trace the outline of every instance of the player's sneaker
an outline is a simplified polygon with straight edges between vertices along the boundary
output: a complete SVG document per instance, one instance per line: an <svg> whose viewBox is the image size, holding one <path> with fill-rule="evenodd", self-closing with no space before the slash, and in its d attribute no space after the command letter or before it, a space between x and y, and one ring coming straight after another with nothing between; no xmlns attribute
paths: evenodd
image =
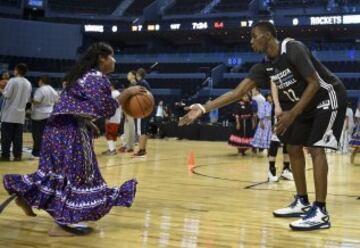
<svg viewBox="0 0 360 248"><path fill-rule="evenodd" d="M271 182L276 182L280 179L275 175L274 176L270 170L268 172L268 181Z"/></svg>
<svg viewBox="0 0 360 248"><path fill-rule="evenodd" d="M321 208L315 205L313 205L310 210L306 212L305 216L301 219L293 222L290 224L290 228L294 230L303 231L308 231L320 229L327 229L331 227L330 219L329 215L325 209L322 210Z"/></svg>
<svg viewBox="0 0 360 248"><path fill-rule="evenodd" d="M146 150L140 149L139 151L133 154L133 157L136 158L142 158L146 156Z"/></svg>
<svg viewBox="0 0 360 248"><path fill-rule="evenodd" d="M311 205L309 204L304 203L300 196L296 195L293 197L295 198L294 202L289 205L288 207L280 209L274 211L273 214L276 217L301 217L301 215L305 214L311 207Z"/></svg>
<svg viewBox="0 0 360 248"><path fill-rule="evenodd" d="M284 169L281 175L281 179L282 178L286 180L293 181L294 179L293 180L293 175L292 171L288 169Z"/></svg>
<svg viewBox="0 0 360 248"><path fill-rule="evenodd" d="M111 150L108 150L101 153L103 154L101 155L112 156L117 154L117 151L115 150L109 151Z"/></svg>

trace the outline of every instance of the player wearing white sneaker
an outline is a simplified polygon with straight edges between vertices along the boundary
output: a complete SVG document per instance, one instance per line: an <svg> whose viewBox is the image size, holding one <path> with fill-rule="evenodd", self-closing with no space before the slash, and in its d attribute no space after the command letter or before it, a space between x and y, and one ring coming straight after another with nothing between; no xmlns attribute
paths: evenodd
<svg viewBox="0 0 360 248"><path fill-rule="evenodd" d="M267 57L260 63L256 64L250 69L249 73L242 81L237 88L203 105L195 104L185 116L180 118L179 125L187 125L193 122L204 114L214 109L222 107L236 101L256 86L265 86L274 82L279 91L279 101L284 112L279 115L275 131L282 142L287 144L287 149L289 153L297 194L303 198L307 198L305 163L303 148L308 147L312 158L316 200L315 205L325 210L325 205L327 193L327 186L328 166L324 148L337 149L338 143L344 122L347 102L346 90L339 78L329 71L320 61L315 58L304 44L291 38L287 38L280 42L277 38L276 29L272 23L263 21L253 25L251 32L251 46L255 52L264 53ZM315 226L308 229L321 228L321 226Z"/></svg>
<svg viewBox="0 0 360 248"><path fill-rule="evenodd" d="M276 217L300 217L305 214L307 213L307 212L311 207L311 206L308 201L307 196L304 197L297 195L294 196L295 199L288 207L280 209L274 211L273 214Z"/></svg>
<svg viewBox="0 0 360 248"><path fill-rule="evenodd" d="M295 221L290 224L290 228L294 230L305 230L303 231L322 229L326 229L330 228L331 224L330 222L330 218L325 208L324 207L322 208L318 206L314 203L314 204L310 209L310 210L306 212L302 219Z"/></svg>

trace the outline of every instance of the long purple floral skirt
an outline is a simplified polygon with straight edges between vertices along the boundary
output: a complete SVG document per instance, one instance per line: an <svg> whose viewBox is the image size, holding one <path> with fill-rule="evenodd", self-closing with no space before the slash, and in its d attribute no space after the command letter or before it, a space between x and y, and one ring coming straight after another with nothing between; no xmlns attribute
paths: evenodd
<svg viewBox="0 0 360 248"><path fill-rule="evenodd" d="M43 137L38 171L31 174L25 175L11 174L5 175L3 179L4 186L10 195L15 193L23 197L26 202L33 207L44 210L50 214L58 224L73 224L84 221L94 221L101 218L110 211L113 206L120 206L131 207L135 196L137 183L136 179L129 180L119 187L109 188L100 173L98 165L92 145L91 133L84 125L83 123L72 116L63 115L51 117L45 129Z"/></svg>

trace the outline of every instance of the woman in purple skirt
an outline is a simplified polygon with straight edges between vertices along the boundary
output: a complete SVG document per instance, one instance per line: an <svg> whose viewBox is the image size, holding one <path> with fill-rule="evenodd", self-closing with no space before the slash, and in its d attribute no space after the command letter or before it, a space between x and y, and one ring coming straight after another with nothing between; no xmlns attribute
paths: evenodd
<svg viewBox="0 0 360 248"><path fill-rule="evenodd" d="M96 43L87 50L79 62L67 76L68 85L61 95L47 124L43 137L38 170L31 174L25 175L10 174L3 177L3 184L11 197L0 206L0 213L12 199L16 199L16 204L24 210L26 215L35 216L31 208L36 208L44 210L54 218L56 224L53 229L49 231L49 235L56 236L68 236L85 233L85 230L70 225L85 221L94 221L98 220L108 213L113 206L119 206L130 207L134 201L137 183L135 179L129 180L119 187L109 188L101 175L93 147L93 138L98 131L97 127L91 122L99 118L107 118L113 115L119 103L123 103L132 95L144 92L141 87L132 87L124 91L119 97L117 102L111 96L110 83L106 75L114 71L115 61L112 48L104 43Z"/></svg>

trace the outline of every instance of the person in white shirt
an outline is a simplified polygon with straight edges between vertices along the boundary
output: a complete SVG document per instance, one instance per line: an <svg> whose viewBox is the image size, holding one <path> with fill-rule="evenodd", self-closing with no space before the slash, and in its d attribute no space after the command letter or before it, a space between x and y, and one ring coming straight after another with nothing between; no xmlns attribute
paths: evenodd
<svg viewBox="0 0 360 248"><path fill-rule="evenodd" d="M263 108L264 103L265 105L266 100L264 96L261 93L258 87L256 87L252 89L252 100L256 102L257 108L257 110L256 115L253 115L253 126L254 132L255 134L259 121L259 113ZM252 149L253 153L257 153L258 148L254 147ZM260 152L264 149L260 148L259 149Z"/></svg>
<svg viewBox="0 0 360 248"><path fill-rule="evenodd" d="M42 136L48 119L52 113L54 104L58 101L59 96L55 89L49 85L49 80L48 76L43 76L39 78L38 84L39 88L35 91L32 103L31 119L32 121L32 132L33 144L32 155L36 157L40 157L40 151Z"/></svg>
<svg viewBox="0 0 360 248"><path fill-rule="evenodd" d="M354 130L352 134L352 138L350 142L350 146L351 145L353 149L351 153L350 159L351 163L355 163L355 157L359 152L360 154L360 97L357 104L357 108L355 114L355 126ZM359 198L360 200L360 197Z"/></svg>
<svg viewBox="0 0 360 248"><path fill-rule="evenodd" d="M257 104L257 107L259 113L259 109L261 109L263 105L266 101L265 97L263 96L257 87L256 87L252 89L252 100L255 100Z"/></svg>
<svg viewBox="0 0 360 248"><path fill-rule="evenodd" d="M124 113L124 125L122 139L122 145L119 149L120 154L121 153L130 153L134 151L135 141L135 121L133 117ZM126 89L128 87L134 86L137 84L136 79L136 71L129 71L127 75L128 85L126 85Z"/></svg>
<svg viewBox="0 0 360 248"><path fill-rule="evenodd" d="M161 122L165 116L165 112L163 104L163 102L164 101L160 100L158 105L157 108L155 117L156 117L157 122Z"/></svg>
<svg viewBox="0 0 360 248"><path fill-rule="evenodd" d="M116 147L116 143L118 135L118 131L119 125L121 121L121 106L119 106L116 110L115 114L111 117L110 118L105 120L105 134L107 141L108 146L108 150L102 153L104 155L115 155L117 154ZM112 98L116 99L120 96L120 92L119 91L115 89L114 85L111 85L111 92Z"/></svg>
<svg viewBox="0 0 360 248"><path fill-rule="evenodd" d="M355 124L359 124L360 122L360 97L358 103L355 113L354 120Z"/></svg>
<svg viewBox="0 0 360 248"><path fill-rule="evenodd" d="M349 142L350 142L354 126L354 114L352 109L351 108L351 103L348 103L348 106L346 112L346 116L344 121L344 125L342 131L341 138L340 136L339 148L340 152L344 154L348 152L349 150Z"/></svg>
<svg viewBox="0 0 360 248"><path fill-rule="evenodd" d="M23 128L25 120L25 108L30 99L32 87L30 82L24 77L28 71L28 67L24 64L16 64L14 71L15 77L9 80L4 89L0 89L3 95L4 100L2 105L1 122L1 142L2 154L0 160L5 161L10 161L10 149L12 143L13 149L14 161L21 161L22 157L23 133Z"/></svg>

